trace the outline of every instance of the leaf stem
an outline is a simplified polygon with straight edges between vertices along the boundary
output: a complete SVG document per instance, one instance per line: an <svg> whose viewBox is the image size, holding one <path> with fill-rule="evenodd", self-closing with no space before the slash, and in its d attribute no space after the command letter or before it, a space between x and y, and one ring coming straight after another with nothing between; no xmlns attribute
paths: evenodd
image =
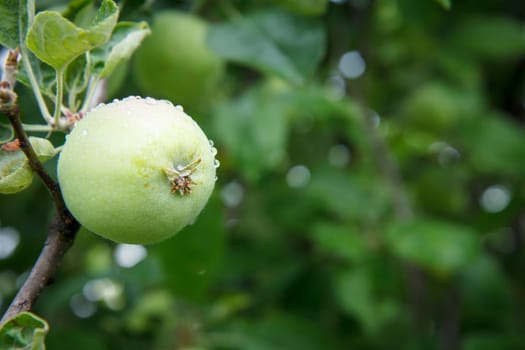
<svg viewBox="0 0 525 350"><path fill-rule="evenodd" d="M55 108L53 117L54 125L57 126L59 125L59 121L61 114L61 110L63 98L64 88L64 70L66 69L61 69L56 71L56 87Z"/></svg>
<svg viewBox="0 0 525 350"><path fill-rule="evenodd" d="M53 130L53 129L50 125L34 124L22 124L24 130L31 132L49 132Z"/></svg>
<svg viewBox="0 0 525 350"><path fill-rule="evenodd" d="M40 91L39 85L35 77L33 69L30 60L30 54L25 43L26 28L21 24L25 22L23 18L18 18L19 24L19 38L21 57L22 63L27 73L31 87L41 113L47 124L52 124L53 120L42 95ZM30 26L34 18L35 6L34 0L27 0L26 9L20 8L18 13L27 13L27 25ZM21 0L18 5L21 7L25 4Z"/></svg>
<svg viewBox="0 0 525 350"><path fill-rule="evenodd" d="M91 105L92 105L91 101L95 95L98 86L100 81L100 77L98 76L92 76L90 79L86 93L83 104L80 110L80 112L87 112Z"/></svg>

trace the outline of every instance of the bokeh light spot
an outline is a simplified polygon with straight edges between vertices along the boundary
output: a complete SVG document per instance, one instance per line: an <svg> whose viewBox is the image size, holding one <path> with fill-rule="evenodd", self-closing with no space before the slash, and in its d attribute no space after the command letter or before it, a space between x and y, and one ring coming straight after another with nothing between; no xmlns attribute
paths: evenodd
<svg viewBox="0 0 525 350"><path fill-rule="evenodd" d="M349 163L351 156L350 151L346 145L342 144L332 146L329 150L328 157L328 161L330 165L341 168L345 166Z"/></svg>
<svg viewBox="0 0 525 350"><path fill-rule="evenodd" d="M289 186L293 188L298 188L306 186L310 179L310 171L306 166L302 165L298 165L289 169L286 176L286 181Z"/></svg>
<svg viewBox="0 0 525 350"><path fill-rule="evenodd" d="M493 185L487 188L482 194L480 200L481 205L484 210L490 213L495 213L503 211L508 205L511 199L511 194L508 188L502 185Z"/></svg>
<svg viewBox="0 0 525 350"><path fill-rule="evenodd" d="M143 260L147 257L147 251L145 247L141 245L127 244L118 244L114 251L114 259L118 265L125 268L129 268L134 266Z"/></svg>
<svg viewBox="0 0 525 350"><path fill-rule="evenodd" d="M221 198L224 204L228 207L234 207L238 206L241 202L244 196L244 190L242 185L237 181L231 181L224 186L221 191Z"/></svg>
<svg viewBox="0 0 525 350"><path fill-rule="evenodd" d="M20 241L20 234L15 228L11 227L4 227L0 229L0 259L5 259L12 255L16 249Z"/></svg>
<svg viewBox="0 0 525 350"><path fill-rule="evenodd" d="M342 55L339 61L338 67L340 71L343 76L349 79L354 79L359 77L365 72L366 66L365 60L359 52L360 51L349 51Z"/></svg>
<svg viewBox="0 0 525 350"><path fill-rule="evenodd" d="M88 318L95 314L97 308L96 304L89 300L87 300L83 294L79 293L72 296L70 300L70 307L72 311L77 317L82 318Z"/></svg>

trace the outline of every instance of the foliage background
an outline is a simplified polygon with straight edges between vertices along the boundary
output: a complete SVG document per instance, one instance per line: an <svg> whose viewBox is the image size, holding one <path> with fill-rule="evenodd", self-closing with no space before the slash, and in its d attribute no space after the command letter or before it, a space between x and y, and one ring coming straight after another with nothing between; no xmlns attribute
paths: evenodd
<svg viewBox="0 0 525 350"><path fill-rule="evenodd" d="M391 349L524 349L524 325L525 133L525 5L519 0L457 1L446 11L447 2L426 0L270 1L149 1L125 0L122 19L150 21L155 14L170 8L190 12L209 23L208 45L227 62L226 73L211 94L187 109L215 142L221 162L216 192L196 223L168 241L146 248L147 257L130 267L115 257L134 248L118 246L82 230L62 266L54 284L45 290L34 311L48 320L52 328L47 339L49 349ZM4 310L42 247L51 214L51 203L43 186L37 180L26 192L0 198L1 252L18 239L15 251L0 258L0 308ZM130 65L122 68L123 83L114 76L110 99L143 93ZM28 90L19 87L24 121L38 120L37 110ZM345 78L342 56L351 50L350 68L366 63L365 71L356 78ZM38 1L40 8L60 7L56 1ZM53 173L56 162L45 165Z"/></svg>

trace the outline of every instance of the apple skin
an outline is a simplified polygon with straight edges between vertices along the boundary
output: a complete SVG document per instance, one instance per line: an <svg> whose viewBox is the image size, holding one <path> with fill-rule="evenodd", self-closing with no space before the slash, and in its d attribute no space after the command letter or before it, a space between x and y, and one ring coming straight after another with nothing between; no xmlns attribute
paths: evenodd
<svg viewBox="0 0 525 350"><path fill-rule="evenodd" d="M184 227L194 222L211 195L216 179L215 149L195 121L183 112L181 106L173 106L170 102L145 98L132 97L96 107L77 123L64 144L58 163L58 178L66 205L76 219L87 229L101 236L116 242L135 244L147 244L159 242L172 236ZM166 171L192 165L190 192L175 191Z"/></svg>
<svg viewBox="0 0 525 350"><path fill-rule="evenodd" d="M152 34L146 38L134 55L132 72L135 80L143 93L152 97L168 99L174 103L183 105L190 111L201 110L203 100L210 96L223 74L224 68L224 61L209 49L206 42L207 23L199 17L179 11L167 10L158 13L154 16L152 24Z"/></svg>

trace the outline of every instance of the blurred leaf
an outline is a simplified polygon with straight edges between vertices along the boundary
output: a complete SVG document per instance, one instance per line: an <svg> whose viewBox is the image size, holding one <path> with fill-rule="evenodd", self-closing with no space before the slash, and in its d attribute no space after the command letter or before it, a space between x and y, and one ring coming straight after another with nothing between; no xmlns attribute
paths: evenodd
<svg viewBox="0 0 525 350"><path fill-rule="evenodd" d="M463 146L465 153L465 159L472 164L476 172L498 174L512 176L519 178L525 176L525 145L525 132L517 125L504 116L496 113L487 113L487 116L480 116L477 120L466 121L462 125L459 141Z"/></svg>
<svg viewBox="0 0 525 350"><path fill-rule="evenodd" d="M461 216L468 210L470 203L470 194L467 187L468 178L463 168L459 166L454 167L453 164L461 160L453 158L448 162L446 151L440 150L436 156L437 163L442 166L435 166L422 168L418 170L417 175L409 185L417 201L417 205L426 212L435 215L454 215ZM452 164L446 163L451 162Z"/></svg>
<svg viewBox="0 0 525 350"><path fill-rule="evenodd" d="M519 22L507 17L492 15L474 15L461 20L453 36L453 43L463 51L471 54L477 57L495 60L502 60L516 58L525 53L525 41L523 37L523 26Z"/></svg>
<svg viewBox="0 0 525 350"><path fill-rule="evenodd" d="M307 15L318 15L323 14L326 10L328 6L328 0L273 0L273 2L285 8L300 14Z"/></svg>
<svg viewBox="0 0 525 350"><path fill-rule="evenodd" d="M280 313L272 313L252 322L238 322L226 332L222 334L214 334L213 341L218 344L228 344L227 348L258 350L296 350L341 349L332 338L321 330L317 323L312 322L306 318L302 318L296 315Z"/></svg>
<svg viewBox="0 0 525 350"><path fill-rule="evenodd" d="M195 223L165 242L150 247L150 252L159 258L164 268L165 273L166 285L181 297L199 301L205 298L208 286L213 280L224 249L224 226L220 205L217 199L212 197Z"/></svg>
<svg viewBox="0 0 525 350"><path fill-rule="evenodd" d="M96 17L87 29L80 28L62 16L60 13L51 11L44 11L37 14L28 32L26 41L28 47L37 57L57 70L61 70L65 67L77 57L85 52L101 45L108 41L118 18L118 8L112 0L103 0Z"/></svg>
<svg viewBox="0 0 525 350"><path fill-rule="evenodd" d="M461 272L460 284L464 298L463 303L464 315L474 319L485 319L487 324L491 324L499 328L504 327L512 309L512 287L511 283L497 261L487 254L484 254L475 259Z"/></svg>
<svg viewBox="0 0 525 350"><path fill-rule="evenodd" d="M245 294L228 294L216 300L209 311L210 317L212 319L215 321L224 321L233 316L240 311L247 308L253 304L253 300L249 295Z"/></svg>
<svg viewBox="0 0 525 350"><path fill-rule="evenodd" d="M458 272L470 264L479 252L479 242L475 232L471 228L443 221L419 218L409 222L395 222L387 228L385 239L388 246L398 257L420 265L439 276L448 276Z"/></svg>
<svg viewBox="0 0 525 350"><path fill-rule="evenodd" d="M130 58L133 53L141 43L144 38L151 33L151 32L146 22L135 23L129 22L121 22L116 25L109 41L103 46L96 49L91 52L92 62L93 67L92 74L96 74L103 78L108 77L120 63Z"/></svg>
<svg viewBox="0 0 525 350"><path fill-rule="evenodd" d="M172 295L165 290L155 290L146 293L140 298L129 314L126 320L127 326L128 329L133 332L140 333L145 332L148 328L151 321L155 319L163 319L172 313L173 301Z"/></svg>
<svg viewBox="0 0 525 350"><path fill-rule="evenodd" d="M359 176L355 174L344 173L345 171L326 168L322 168L317 170L313 170L311 180L309 185L306 189L309 196L317 201L320 207L327 211L332 212L342 218L350 218L360 222L375 222L384 212L388 205L387 191L384 184L373 177Z"/></svg>
<svg viewBox="0 0 525 350"><path fill-rule="evenodd" d="M378 298L375 292L372 277L367 269L356 269L341 274L336 281L335 292L336 297L343 310L352 316L356 318L366 332L372 334L377 333L387 322L391 322L398 315L399 307L394 300Z"/></svg>
<svg viewBox="0 0 525 350"><path fill-rule="evenodd" d="M107 350L111 349L105 343L105 339L101 336L100 331L96 332L85 325L77 325L78 328L67 327L64 329L56 329L53 327L47 338L47 349L52 350L70 350L73 345L76 350Z"/></svg>
<svg viewBox="0 0 525 350"><path fill-rule="evenodd" d="M5 349L14 350L18 349L23 350L45 350L45 337L49 329L47 322L43 319L29 312L22 312L4 323L0 329L0 349Z"/></svg>
<svg viewBox="0 0 525 350"><path fill-rule="evenodd" d="M259 87L248 91L236 100L219 105L214 120L214 127L218 140L218 144L224 146L233 159L235 166L239 168L248 179L255 181L261 178L263 171L277 167L282 161L285 155L285 149L289 124L287 114L290 104L285 95Z"/></svg>
<svg viewBox="0 0 525 350"><path fill-rule="evenodd" d="M273 11L269 10L238 19L230 23L218 24L212 26L208 35L208 43L216 53L227 59L244 64L271 74L275 74L296 84L301 84L311 76L325 53L325 34L321 22L303 17L295 17L285 12Z"/></svg>
<svg viewBox="0 0 525 350"><path fill-rule="evenodd" d="M316 248L325 253L351 261L360 261L368 254L368 248L365 239L361 233L355 231L355 229L350 226L337 225L332 223L327 222L325 223L320 223L313 228L313 238Z"/></svg>
<svg viewBox="0 0 525 350"><path fill-rule="evenodd" d="M470 333L463 337L462 342L461 350L498 350L517 349L521 348L522 343L520 340L520 336L507 332L502 332L488 331L483 332L479 331L480 332Z"/></svg>
<svg viewBox="0 0 525 350"><path fill-rule="evenodd" d="M451 0L434 0L444 8L448 10L450 9L452 4L451 5Z"/></svg>
<svg viewBox="0 0 525 350"><path fill-rule="evenodd" d="M403 101L402 112L403 117L407 119L406 128L420 127L423 131L432 133L433 132L449 129L458 124L462 120L472 118L481 108L481 99L475 91L464 89L459 89L453 85L435 80L421 86L409 94L407 98Z"/></svg>
<svg viewBox="0 0 525 350"><path fill-rule="evenodd" d="M25 0L0 0L0 18L2 19L0 22L0 44L11 49L13 49L20 46L20 21L21 19L25 25L27 14L27 4Z"/></svg>
<svg viewBox="0 0 525 350"><path fill-rule="evenodd" d="M3 144L12 140L13 140L14 134L14 132L12 127L10 124L6 124L0 123L0 144Z"/></svg>

